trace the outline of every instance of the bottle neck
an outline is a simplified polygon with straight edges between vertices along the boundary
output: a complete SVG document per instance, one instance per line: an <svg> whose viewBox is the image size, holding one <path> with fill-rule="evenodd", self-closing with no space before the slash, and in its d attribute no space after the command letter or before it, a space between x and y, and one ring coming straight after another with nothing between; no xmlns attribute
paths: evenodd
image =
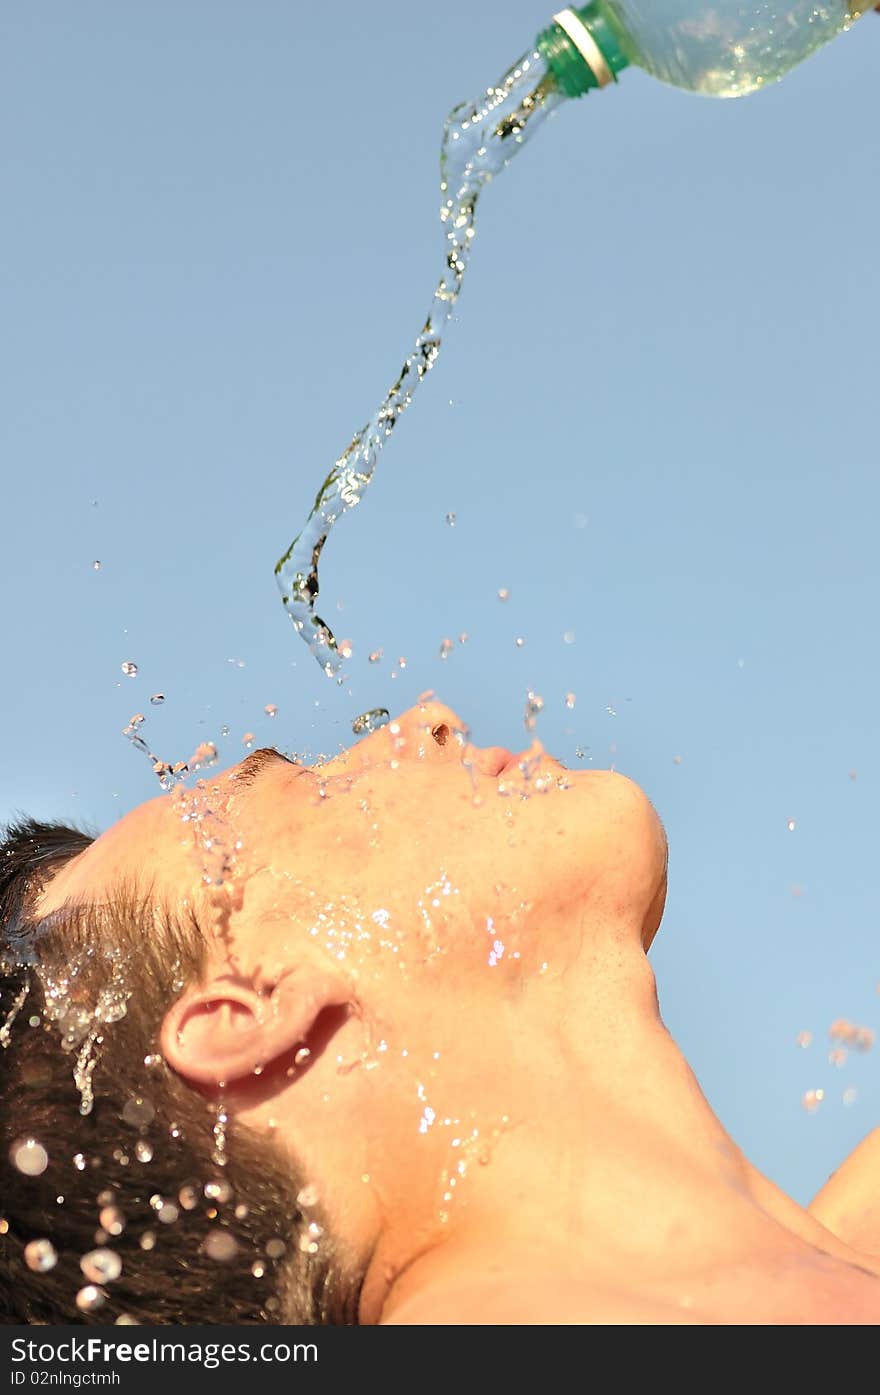
<svg viewBox="0 0 880 1395"><path fill-rule="evenodd" d="M553 16L553 24L539 34L535 44L545 61L558 89L567 97L578 97L597 87L603 87L617 81L617 74L629 65L631 60L624 51L619 34L613 26L602 0L593 0L579 9L567 8Z"/></svg>

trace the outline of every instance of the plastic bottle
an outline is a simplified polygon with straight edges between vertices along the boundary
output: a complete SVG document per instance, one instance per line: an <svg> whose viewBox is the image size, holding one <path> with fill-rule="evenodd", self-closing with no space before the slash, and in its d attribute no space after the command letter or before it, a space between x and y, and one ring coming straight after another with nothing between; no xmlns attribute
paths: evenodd
<svg viewBox="0 0 880 1395"><path fill-rule="evenodd" d="M549 79L565 97L574 97L617 80L617 74L632 64L665 82L704 95L727 97L743 96L777 80L873 7L874 0L713 0L594 0L589 5L562 10L535 43L547 66Z"/></svg>

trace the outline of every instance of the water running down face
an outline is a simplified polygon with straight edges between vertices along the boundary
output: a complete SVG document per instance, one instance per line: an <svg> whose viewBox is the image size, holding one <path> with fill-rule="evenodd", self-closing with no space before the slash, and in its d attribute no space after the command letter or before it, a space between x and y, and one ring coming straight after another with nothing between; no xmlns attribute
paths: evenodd
<svg viewBox="0 0 880 1395"><path fill-rule="evenodd" d="M568 940L572 921L598 912L633 925L647 948L659 925L666 865L666 838L651 804L636 784L614 771L569 772L535 741L526 753L470 745L464 722L448 707L427 700L317 767L296 764L271 748L254 751L236 767L190 792L161 796L137 807L62 870L43 894L42 915L69 901L104 901L120 883L150 886L152 898L173 908L201 908L215 879L205 844L223 848L231 865L226 886L231 908L228 939L235 954L249 959L257 945L266 970L295 943L294 926L353 977L375 977L388 949L408 969L448 953L485 966L488 921L499 937L515 928L509 948L527 964L553 945L554 925Z"/></svg>
<svg viewBox="0 0 880 1395"><path fill-rule="evenodd" d="M565 975L600 939L648 947L661 921L666 885L666 839L653 807L637 785L615 772L568 772L535 742L526 756L468 744L462 720L443 704L426 700L323 765L301 766L270 750L253 751L240 765L188 793L177 791L137 807L59 872L44 892L40 912L47 915L68 902L111 900L121 885L135 886L175 914L195 913L208 932L208 969L202 982L186 986L164 1022L160 1040L167 1063L210 1096L224 1085L231 1112L294 1151L357 1253L369 1251L383 1216L408 1221L395 1186L402 1163L437 1183L440 1212L463 1169L460 1140L484 1141L508 1114L516 1089L510 1031L536 1027L533 986Z"/></svg>

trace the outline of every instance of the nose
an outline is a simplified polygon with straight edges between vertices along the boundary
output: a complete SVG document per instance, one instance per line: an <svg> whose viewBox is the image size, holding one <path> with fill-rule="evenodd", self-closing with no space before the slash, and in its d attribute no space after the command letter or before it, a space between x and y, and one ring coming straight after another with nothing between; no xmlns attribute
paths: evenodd
<svg viewBox="0 0 880 1395"><path fill-rule="evenodd" d="M447 759L461 760L469 734L466 722L452 709L426 693L413 707L391 722L386 728L397 751L402 755L424 759L443 752Z"/></svg>
<svg viewBox="0 0 880 1395"><path fill-rule="evenodd" d="M451 708L435 699L432 694L425 694L415 706L391 723L387 729L400 755L421 759L438 759L474 767L483 774L495 777L512 758L509 750L501 747L478 748L469 741L470 730L463 718Z"/></svg>

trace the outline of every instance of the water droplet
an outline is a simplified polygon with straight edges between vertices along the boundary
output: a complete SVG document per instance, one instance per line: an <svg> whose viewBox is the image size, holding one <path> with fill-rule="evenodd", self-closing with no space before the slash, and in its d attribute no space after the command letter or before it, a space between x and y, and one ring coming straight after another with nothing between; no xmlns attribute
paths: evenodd
<svg viewBox="0 0 880 1395"><path fill-rule="evenodd" d="M469 637L467 632L461 632L458 637L459 644L463 645L467 642Z"/></svg>
<svg viewBox="0 0 880 1395"><path fill-rule="evenodd" d="M73 1164L76 1169L81 1172L85 1170L86 1164L85 1156L81 1153L78 1153L73 1156Z"/></svg>
<svg viewBox="0 0 880 1395"><path fill-rule="evenodd" d="M802 1097L802 1102L803 1108L808 1112L815 1113L824 1098L824 1090L820 1088L807 1090Z"/></svg>
<svg viewBox="0 0 880 1395"><path fill-rule="evenodd" d="M147 1230L142 1233L139 1242L140 1248L145 1251L150 1251L155 1247L156 1241L156 1233L151 1230Z"/></svg>
<svg viewBox="0 0 880 1395"><path fill-rule="evenodd" d="M572 709L576 706L576 693L570 692L565 695L565 704L567 708Z"/></svg>
<svg viewBox="0 0 880 1395"><path fill-rule="evenodd" d="M787 822L787 827L789 831L794 831L796 827L796 821L793 819L789 819Z"/></svg>
<svg viewBox="0 0 880 1395"><path fill-rule="evenodd" d="M80 1289L76 1294L75 1302L78 1309L85 1312L89 1312L99 1309L107 1300L107 1292L92 1283Z"/></svg>
<svg viewBox="0 0 880 1395"><path fill-rule="evenodd" d="M38 1239L30 1242L24 1247L24 1259L27 1266L32 1271L41 1273L49 1271L56 1265L58 1258L57 1252L49 1239Z"/></svg>
<svg viewBox="0 0 880 1395"><path fill-rule="evenodd" d="M99 1214L99 1222L102 1228L111 1236L118 1236L124 1231L126 1222L124 1214L118 1206L110 1204L103 1207Z"/></svg>
<svg viewBox="0 0 880 1395"><path fill-rule="evenodd" d="M135 1147L135 1154L139 1162L147 1163L151 1161L153 1157L153 1149L151 1144L144 1140L138 1140Z"/></svg>
<svg viewBox="0 0 880 1395"><path fill-rule="evenodd" d="M390 712L384 708L375 708L362 713L353 720L352 725L353 734L358 735L375 731L386 725L390 719Z"/></svg>
<svg viewBox="0 0 880 1395"><path fill-rule="evenodd" d="M294 1063L297 1067L303 1064L310 1058L311 1053L309 1048L305 1047L301 1047L296 1053L294 1057Z"/></svg>
<svg viewBox="0 0 880 1395"><path fill-rule="evenodd" d="M570 645L575 642L575 632L572 630L568 630L563 633L563 640L565 644Z"/></svg>
<svg viewBox="0 0 880 1395"><path fill-rule="evenodd" d="M41 1143L32 1137L26 1137L15 1140L10 1149L10 1158L13 1165L23 1175L34 1177L39 1176L46 1170L49 1160L48 1153Z"/></svg>
<svg viewBox="0 0 880 1395"><path fill-rule="evenodd" d="M855 1086L850 1086L843 1090L842 1101L845 1106L851 1106L855 1101L857 1097L857 1090Z"/></svg>
<svg viewBox="0 0 880 1395"><path fill-rule="evenodd" d="M160 692L152 694L149 701L153 705L162 705L165 701L165 695Z"/></svg>
<svg viewBox="0 0 880 1395"><path fill-rule="evenodd" d="M131 1315L126 1313L121 1313L116 1319L114 1325L140 1325L137 1319Z"/></svg>
<svg viewBox="0 0 880 1395"><path fill-rule="evenodd" d="M543 698L532 691L528 691L524 717L524 724L528 730L533 730L537 723L537 718L545 706Z"/></svg>
<svg viewBox="0 0 880 1395"><path fill-rule="evenodd" d="M286 1245L284 1241L279 1238L273 1238L268 1241L265 1247L265 1251L268 1257L274 1259L280 1259L286 1252Z"/></svg>
<svg viewBox="0 0 880 1395"><path fill-rule="evenodd" d="M338 642L337 651L343 659L350 659L353 653L353 646L351 640L347 639L343 639Z"/></svg>
<svg viewBox="0 0 880 1395"><path fill-rule="evenodd" d="M797 1033L796 1042L797 1046L802 1049L806 1049L812 1043L812 1033L807 1030L803 1030Z"/></svg>
<svg viewBox="0 0 880 1395"><path fill-rule="evenodd" d="M382 648L377 648L369 653L368 658L369 663L374 664L379 662L382 658L384 652Z"/></svg>
<svg viewBox="0 0 880 1395"><path fill-rule="evenodd" d="M456 522L456 514L453 512L448 512L445 517L445 520L448 526L454 527Z"/></svg>
<svg viewBox="0 0 880 1395"><path fill-rule="evenodd" d="M117 1253L107 1248L100 1248L89 1252L80 1258L80 1267L85 1277L95 1284L100 1284L112 1282L118 1278L122 1271L122 1261Z"/></svg>
<svg viewBox="0 0 880 1395"><path fill-rule="evenodd" d="M525 641L523 637L517 637L515 640L516 647L521 648L524 646Z"/></svg>
<svg viewBox="0 0 880 1395"><path fill-rule="evenodd" d="M439 656L441 660L446 660L454 648L454 644L452 640L448 638L444 638L441 642L439 650Z"/></svg>
<svg viewBox="0 0 880 1395"><path fill-rule="evenodd" d="M407 666L407 660L405 656L400 656L398 659L398 665L401 670L405 670Z"/></svg>
<svg viewBox="0 0 880 1395"><path fill-rule="evenodd" d="M234 1258L238 1250L238 1244L234 1236L227 1231L220 1229L215 1229L205 1239L202 1246L203 1251L208 1257L217 1262L229 1262Z"/></svg>
<svg viewBox="0 0 880 1395"><path fill-rule="evenodd" d="M92 562L92 568L95 572L101 570L102 565L101 560L97 559Z"/></svg>
<svg viewBox="0 0 880 1395"><path fill-rule="evenodd" d="M124 661L121 665L121 670L124 675L130 677L135 677L138 673L138 668L137 664L131 661Z"/></svg>
<svg viewBox="0 0 880 1395"><path fill-rule="evenodd" d="M178 1200L183 1210L188 1211L195 1209L198 1204L199 1196L198 1192L195 1186L191 1184L186 1184L180 1188L178 1195Z"/></svg>
<svg viewBox="0 0 880 1395"><path fill-rule="evenodd" d="M502 601L508 601L510 594L510 590L506 587L502 587L498 589L497 594L498 599Z"/></svg>
<svg viewBox="0 0 880 1395"><path fill-rule="evenodd" d="M178 1218L179 1214L178 1207L172 1202L168 1201L159 1194L153 1194L150 1198L150 1205L159 1221L163 1224L173 1224Z"/></svg>
<svg viewBox="0 0 880 1395"><path fill-rule="evenodd" d="M218 752L214 743L210 741L204 741L198 745L187 763L188 769L195 770L216 764L218 760Z"/></svg>
<svg viewBox="0 0 880 1395"><path fill-rule="evenodd" d="M229 736L230 732L229 726L224 724L221 728L220 731L221 736L225 738Z"/></svg>
<svg viewBox="0 0 880 1395"><path fill-rule="evenodd" d="M154 1120L156 1111L151 1101L141 1095L137 1095L128 1099L122 1110L122 1118L130 1127L141 1129L148 1127Z"/></svg>
<svg viewBox="0 0 880 1395"><path fill-rule="evenodd" d="M278 709L276 704L270 703L265 705L264 711L269 718L276 718Z"/></svg>
<svg viewBox="0 0 880 1395"><path fill-rule="evenodd" d="M242 737L242 745L249 749L253 746L255 736L253 732L247 731Z"/></svg>
<svg viewBox="0 0 880 1395"><path fill-rule="evenodd" d="M225 1180L213 1180L206 1183L204 1187L204 1193L205 1197L213 1201L217 1201L223 1204L227 1203L231 1200L233 1193L232 1186Z"/></svg>
<svg viewBox="0 0 880 1395"><path fill-rule="evenodd" d="M296 1199L297 1205L303 1208L309 1208L313 1207L317 1204L319 1197L318 1187L313 1183L302 1188L298 1193Z"/></svg>
<svg viewBox="0 0 880 1395"><path fill-rule="evenodd" d="M251 1265L251 1273L256 1278L262 1278L265 1274L265 1267L263 1263L258 1260Z"/></svg>
<svg viewBox="0 0 880 1395"><path fill-rule="evenodd" d="M226 1128L228 1121L228 1116L221 1098L215 1108L215 1119L213 1130L214 1145L212 1155L212 1160L217 1166L225 1167L227 1162L226 1149Z"/></svg>

